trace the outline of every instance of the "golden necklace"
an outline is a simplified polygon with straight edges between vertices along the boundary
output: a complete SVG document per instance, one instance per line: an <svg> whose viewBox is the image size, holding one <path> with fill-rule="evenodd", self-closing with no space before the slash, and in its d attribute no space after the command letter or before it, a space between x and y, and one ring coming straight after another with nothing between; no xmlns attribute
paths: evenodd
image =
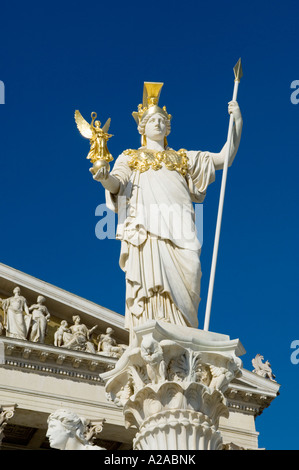
<svg viewBox="0 0 299 470"><path fill-rule="evenodd" d="M147 149L140 149L136 150L128 149L122 153L131 157L128 163L129 167L133 170L137 170L141 172L144 172L151 168L156 171L162 168L162 163L164 163L165 167L169 170L173 171L174 170L185 176L188 170L188 159L185 148L178 151L170 150L158 151Z"/></svg>

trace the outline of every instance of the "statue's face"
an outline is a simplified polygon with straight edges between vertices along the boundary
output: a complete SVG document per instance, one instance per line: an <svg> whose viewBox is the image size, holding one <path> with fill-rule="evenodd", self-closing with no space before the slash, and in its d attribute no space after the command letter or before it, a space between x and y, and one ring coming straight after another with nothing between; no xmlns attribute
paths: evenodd
<svg viewBox="0 0 299 470"><path fill-rule="evenodd" d="M53 448L57 449L64 450L68 439L69 437L69 433L59 419L51 419L48 425L48 429L46 435L46 436L49 440L50 446Z"/></svg>
<svg viewBox="0 0 299 470"><path fill-rule="evenodd" d="M145 133L146 137L152 140L157 141L164 139L167 130L165 118L161 115L161 114L157 113L151 116L148 120L145 127Z"/></svg>

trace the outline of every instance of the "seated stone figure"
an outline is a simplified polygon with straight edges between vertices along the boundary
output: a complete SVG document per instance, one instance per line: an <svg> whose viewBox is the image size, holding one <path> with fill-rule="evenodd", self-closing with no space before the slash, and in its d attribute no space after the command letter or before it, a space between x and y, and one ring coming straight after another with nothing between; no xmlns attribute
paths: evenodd
<svg viewBox="0 0 299 470"><path fill-rule="evenodd" d="M72 317L74 324L71 326L69 328L66 321L62 321L60 326L55 333L54 338L54 345L70 349L93 353L96 353L94 345L91 338L93 331L97 328L97 324L89 330L86 325L81 323L80 315L75 315Z"/></svg>
<svg viewBox="0 0 299 470"><path fill-rule="evenodd" d="M123 353L127 347L126 345L118 345L114 338L112 338L113 330L112 328L108 327L105 334L102 334L98 336L99 343L98 344L98 354L108 355L109 356L113 357L120 358Z"/></svg>

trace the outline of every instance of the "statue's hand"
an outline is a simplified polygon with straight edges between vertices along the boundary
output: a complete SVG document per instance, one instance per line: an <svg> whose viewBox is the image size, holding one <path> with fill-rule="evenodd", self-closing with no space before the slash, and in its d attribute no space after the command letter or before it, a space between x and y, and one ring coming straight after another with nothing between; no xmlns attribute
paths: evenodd
<svg viewBox="0 0 299 470"><path fill-rule="evenodd" d="M238 104L237 101L230 101L228 104L228 110L229 114L232 114L235 122L238 121L242 121L242 117L240 109Z"/></svg>
<svg viewBox="0 0 299 470"><path fill-rule="evenodd" d="M112 175L110 175L109 170L110 169L109 164L108 166L104 166L99 169L94 173L94 168L89 169L93 175L93 179L100 182L104 188L113 194L117 194L120 188L120 182L118 178Z"/></svg>
<svg viewBox="0 0 299 470"><path fill-rule="evenodd" d="M107 179L109 175L109 168L105 167L102 167L94 174L92 170L93 170L92 168L89 170L92 174L93 175L93 179L97 181L102 182L102 181Z"/></svg>

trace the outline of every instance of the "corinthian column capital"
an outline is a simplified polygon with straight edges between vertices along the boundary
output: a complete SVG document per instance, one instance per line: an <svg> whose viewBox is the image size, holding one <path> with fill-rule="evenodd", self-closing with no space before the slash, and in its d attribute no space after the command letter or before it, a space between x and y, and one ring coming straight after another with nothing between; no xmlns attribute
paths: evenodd
<svg viewBox="0 0 299 470"><path fill-rule="evenodd" d="M245 352L237 339L232 341L226 336L164 323L151 322L135 330L136 336L135 341L118 362L114 370L101 375L106 383L107 398L123 409L126 427L136 426L138 431L134 441L134 448L140 450L179 450L220 449L223 443L218 428L220 416L228 417L229 413L224 396L230 382L240 374L242 363L238 355Z"/></svg>

